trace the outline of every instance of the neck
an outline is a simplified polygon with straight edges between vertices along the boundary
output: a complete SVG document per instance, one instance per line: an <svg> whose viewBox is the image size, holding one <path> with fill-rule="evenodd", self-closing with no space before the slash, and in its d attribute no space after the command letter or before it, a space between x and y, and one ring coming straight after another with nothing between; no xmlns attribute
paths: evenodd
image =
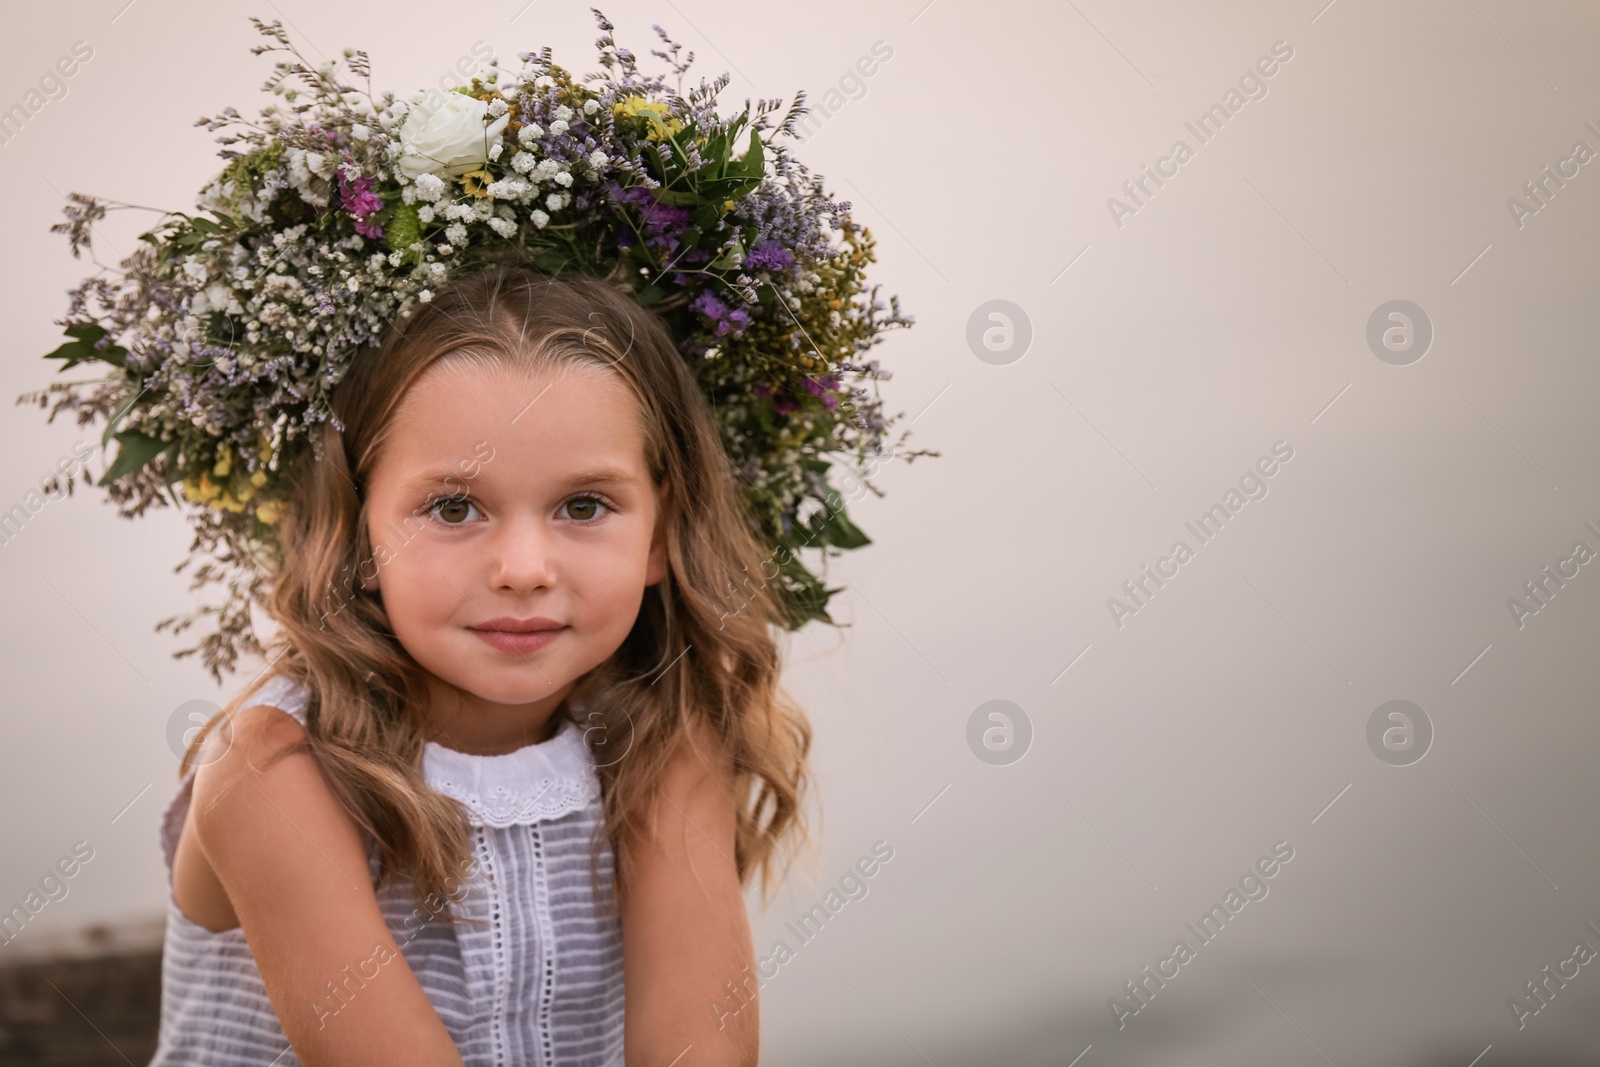
<svg viewBox="0 0 1600 1067"><path fill-rule="evenodd" d="M502 704L488 701L435 681L424 717L424 738L447 748L471 755L503 755L530 745L542 743L554 737L565 717L567 698L572 688L571 684L549 697L525 704Z"/></svg>

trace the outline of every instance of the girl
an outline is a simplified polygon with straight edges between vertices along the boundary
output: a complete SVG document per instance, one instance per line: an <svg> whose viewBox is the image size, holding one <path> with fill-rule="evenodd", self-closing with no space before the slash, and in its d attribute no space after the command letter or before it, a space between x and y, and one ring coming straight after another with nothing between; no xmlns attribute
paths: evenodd
<svg viewBox="0 0 1600 1067"><path fill-rule="evenodd" d="M284 559L265 607L279 627L264 683L236 696L191 743L162 832L171 885L157 1065L743 1065L757 1063L758 1011L724 1006L753 998L753 948L741 890L760 866L764 904L780 846L803 830L810 725L778 687L777 598L748 575L762 564L705 399L659 318L598 278L497 266L466 275L390 329L381 346L358 353L330 399L344 430L325 424L319 445L295 471L280 525ZM734 609L719 592L741 587Z"/></svg>

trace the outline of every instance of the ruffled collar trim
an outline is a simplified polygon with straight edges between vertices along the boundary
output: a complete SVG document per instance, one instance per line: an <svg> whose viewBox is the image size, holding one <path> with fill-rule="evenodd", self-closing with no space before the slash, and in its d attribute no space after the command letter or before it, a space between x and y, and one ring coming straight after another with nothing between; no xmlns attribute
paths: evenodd
<svg viewBox="0 0 1600 1067"><path fill-rule="evenodd" d="M581 728L572 719L564 719L555 737L500 755L479 755L460 752L429 741L424 744L422 776L433 789L466 805L471 821L498 828L557 818L587 805L599 796L599 786Z"/></svg>

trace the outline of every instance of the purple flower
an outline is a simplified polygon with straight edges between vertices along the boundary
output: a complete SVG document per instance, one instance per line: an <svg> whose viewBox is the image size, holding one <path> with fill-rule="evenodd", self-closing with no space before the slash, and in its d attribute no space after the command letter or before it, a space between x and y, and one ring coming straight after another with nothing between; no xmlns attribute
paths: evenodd
<svg viewBox="0 0 1600 1067"><path fill-rule="evenodd" d="M783 271L792 266L795 261L794 255L777 240L767 240L759 243L746 254L743 261L743 268L747 270L760 270Z"/></svg>
<svg viewBox="0 0 1600 1067"><path fill-rule="evenodd" d="M728 307L712 291L706 290L691 304L691 308L702 313L714 321L721 322L728 313Z"/></svg>
<svg viewBox="0 0 1600 1067"><path fill-rule="evenodd" d="M799 410L799 405L793 401L783 396L776 396L773 388L764 382L759 382L752 388L755 394L762 397L774 397L772 404L774 411L779 414L786 414Z"/></svg>
<svg viewBox="0 0 1600 1067"><path fill-rule="evenodd" d="M837 377L830 376L820 382L808 377L804 383L805 389L822 399L829 412L835 410L837 401L833 391L837 389L839 382Z"/></svg>
<svg viewBox="0 0 1600 1067"><path fill-rule="evenodd" d="M382 230L372 222L367 221L367 217L382 210L384 205L381 197L372 191L376 179L370 176L363 176L351 181L341 166L338 172L338 180L342 205L355 219L355 230L366 237L375 238L382 236Z"/></svg>
<svg viewBox="0 0 1600 1067"><path fill-rule="evenodd" d="M678 237L690 223L690 212L685 208L659 203L648 187L636 186L624 190L614 181L610 186L611 196L618 204L635 206L642 222L646 245L657 246L670 252L678 246Z"/></svg>

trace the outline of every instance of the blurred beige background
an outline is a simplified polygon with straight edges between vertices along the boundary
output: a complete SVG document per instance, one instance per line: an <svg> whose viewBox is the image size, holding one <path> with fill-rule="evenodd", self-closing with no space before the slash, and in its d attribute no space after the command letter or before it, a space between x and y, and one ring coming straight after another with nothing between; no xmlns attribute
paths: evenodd
<svg viewBox="0 0 1600 1067"><path fill-rule="evenodd" d="M875 542L832 565L843 632L813 628L791 639L788 680L815 717L822 861L755 920L760 955L876 840L894 857L762 990L763 1063L810 1064L1502 1065L1592 1063L1600 1026L1600 967L1583 966L1520 1030L1509 1001L1584 942L1600 951L1596 689L1600 567L1584 566L1520 629L1507 602L1583 542L1600 551L1594 319L1600 163L1560 160L1600 149L1595 7L1482 0L1407 3L838 3L759 8L726 0L607 3L620 43L646 57L657 21L697 54L696 73L733 75L723 107L800 90L833 110L798 151L880 240L876 277L919 322L880 346L890 407L915 417L912 442L943 457L886 466L852 515ZM420 88L482 38L515 70L515 52L547 45L578 73L594 70L594 20L584 4L498 0L482 4L112 1L11 10L0 47L0 108L19 101L80 40L93 54L0 150L8 358L1 373L0 507L10 508L78 441L100 436L9 401L50 381L66 289L91 268L48 231L68 191L183 211L218 166L214 136L191 123L230 104L254 115L274 56L252 57L248 14L281 19L309 57L367 48L378 88ZM6 681L0 767L0 906L16 902L79 840L94 857L0 958L93 924L160 920L166 896L156 823L177 782L165 724L181 703L228 696L153 623L187 608L187 527L171 509L131 523L83 491L46 507L0 549ZM1399 767L1368 746L1368 719L1395 698L1420 707L1434 734L1424 759ZM1187 930L1280 841L1294 854L1206 945ZM1394 299L1419 306L1434 334L1424 356L1369 346L1368 318ZM1294 451L1212 541L1187 530L1279 441ZM968 743L974 712L992 699L1019 707L1032 733L1023 759ZM1182 938L1196 953L1120 1030L1110 1005ZM1182 538L1195 552L1120 627L1107 604ZM124 211L102 225L111 263L156 216ZM967 339L1008 325L975 313L995 299L1010 302L1010 348L995 353ZM1548 168L1571 175L1519 219L1507 203ZM1189 129L1216 104L1228 119L1220 132Z"/></svg>

